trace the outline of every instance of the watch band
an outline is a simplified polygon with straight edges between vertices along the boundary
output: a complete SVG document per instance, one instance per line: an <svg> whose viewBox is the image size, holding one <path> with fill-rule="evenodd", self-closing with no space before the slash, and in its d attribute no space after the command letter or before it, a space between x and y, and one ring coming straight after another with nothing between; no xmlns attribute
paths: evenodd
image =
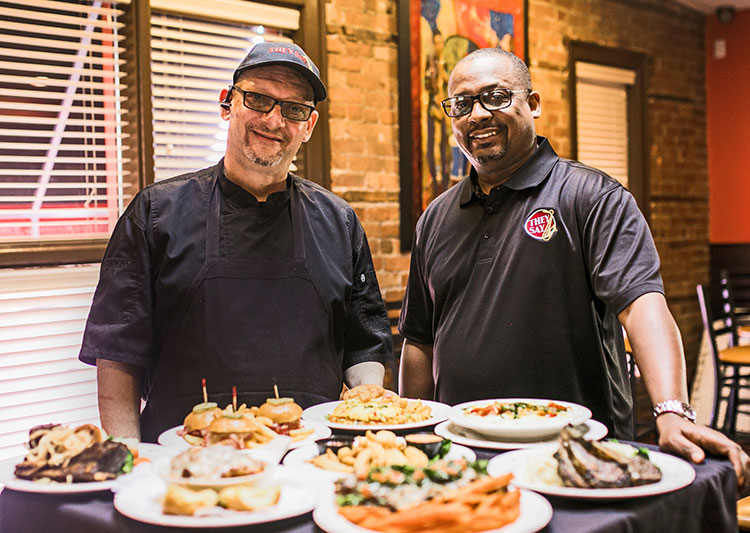
<svg viewBox="0 0 750 533"><path fill-rule="evenodd" d="M674 413L694 423L696 420L696 413L693 407L687 403L672 399L660 402L655 405L653 409L653 414L655 418L664 413Z"/></svg>

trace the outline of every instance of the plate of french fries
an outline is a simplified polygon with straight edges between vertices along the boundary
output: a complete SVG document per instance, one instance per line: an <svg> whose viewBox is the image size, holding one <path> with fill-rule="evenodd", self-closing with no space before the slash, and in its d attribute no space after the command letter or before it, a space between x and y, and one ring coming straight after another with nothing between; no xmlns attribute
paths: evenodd
<svg viewBox="0 0 750 533"><path fill-rule="evenodd" d="M282 462L285 466L297 468L301 472L330 481L352 474L363 476L373 468L391 465L401 465L417 468L426 467L430 462L428 456L421 450L406 443L405 439L388 430L381 430L376 432L370 431L354 438L351 446L343 446L336 449L326 448L323 453L316 444L300 447L288 453ZM476 459L475 453L467 447L452 444L448 442L446 447L445 458L472 461Z"/></svg>
<svg viewBox="0 0 750 533"><path fill-rule="evenodd" d="M380 532L414 533L428 531L432 533L475 532L529 533L542 529L549 523L553 512L551 505L543 496L511 485L512 475L493 477L482 474L478 475L467 468L470 480L456 488L449 482L443 491L431 487L429 495L404 497L404 484L378 468L365 480L353 483L352 479L336 481L335 495L320 500L313 513L313 519L319 527L329 533L357 533ZM377 501L389 500L388 505L362 504L351 505L349 498L358 484L365 488L360 498L373 498ZM386 482L380 483L371 478L385 475L389 478ZM416 468L411 476L422 470ZM371 490L373 496L367 496Z"/></svg>

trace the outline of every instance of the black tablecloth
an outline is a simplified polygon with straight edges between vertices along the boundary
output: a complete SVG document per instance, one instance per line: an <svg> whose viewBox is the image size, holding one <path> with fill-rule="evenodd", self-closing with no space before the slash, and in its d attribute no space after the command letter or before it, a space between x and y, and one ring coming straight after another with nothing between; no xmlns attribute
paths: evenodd
<svg viewBox="0 0 750 533"><path fill-rule="evenodd" d="M696 479L690 486L664 495L605 502L549 497L555 513L544 532L631 532L720 532L737 531L736 504L736 477L729 461L709 458L702 464L696 466ZM48 495L24 493L6 489L0 493L0 532L5 533L51 533L71 531L86 533L176 531L172 529L143 524L127 518L117 512L112 505L113 494L106 492L77 495ZM256 533L274 532L293 533L309 533L321 531L313 524L311 512L295 518L261 525L215 530L225 533L237 531ZM498 453L493 451L476 449L478 458L490 458Z"/></svg>

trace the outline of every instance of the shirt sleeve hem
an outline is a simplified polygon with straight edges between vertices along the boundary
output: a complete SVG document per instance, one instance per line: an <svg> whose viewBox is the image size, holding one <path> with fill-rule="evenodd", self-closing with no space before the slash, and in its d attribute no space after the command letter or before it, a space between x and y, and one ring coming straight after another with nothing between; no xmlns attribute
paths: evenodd
<svg viewBox="0 0 750 533"><path fill-rule="evenodd" d="M95 366L98 359L102 359L143 367L148 366L142 362L133 360L132 356L127 354L115 352L98 352L95 354L85 353L82 351L79 355L78 359L83 363Z"/></svg>
<svg viewBox="0 0 750 533"><path fill-rule="evenodd" d="M364 354L346 354L343 366L345 370L357 364L365 362L377 362L385 365L387 363L393 360L393 355L391 354L386 355L382 354L362 353Z"/></svg>
<svg viewBox="0 0 750 533"><path fill-rule="evenodd" d="M400 327L399 332L405 339L415 343L427 345L434 345L434 339L430 336L424 336L418 333L413 332Z"/></svg>
<svg viewBox="0 0 750 533"><path fill-rule="evenodd" d="M638 298L648 293L656 292L664 295L664 287L659 283L646 283L633 288L620 295L612 304L612 309L616 310L616 317Z"/></svg>

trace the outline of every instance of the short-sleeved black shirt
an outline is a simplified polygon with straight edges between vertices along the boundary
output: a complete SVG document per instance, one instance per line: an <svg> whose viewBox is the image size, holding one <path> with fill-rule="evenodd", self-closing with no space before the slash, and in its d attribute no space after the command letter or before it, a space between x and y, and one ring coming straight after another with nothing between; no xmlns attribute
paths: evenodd
<svg viewBox="0 0 750 533"><path fill-rule="evenodd" d="M100 278L87 322L79 359L92 365L100 358L146 367L153 366L176 313L180 301L205 259L206 220L216 166L160 182L146 188L136 196L118 222L108 245L102 264ZM220 243L220 256L236 259L283 260L292 258L292 232L289 196L296 193L302 212L302 228L308 269L322 297L327 299L333 314L330 324L332 337L344 369L361 362L372 361L386 362L392 358L392 336L365 233L353 209L343 200L318 185L290 174L287 179L288 187L269 196L266 202L259 202L251 195L224 177L222 172L218 178L222 197Z"/></svg>
<svg viewBox="0 0 750 533"><path fill-rule="evenodd" d="M494 188L487 197L477 189L475 172L432 202L419 220L412 253L410 274L399 326L400 334L412 341L433 346L433 374L436 400L452 404L483 398L506 397L533 397L572 401L588 406L613 434L622 438L632 437L632 401L628 384L621 326L616 316L638 297L649 292L663 292L658 257L649 229L631 194L614 179L581 163L559 158L545 138L539 136L537 152L507 182Z"/></svg>

